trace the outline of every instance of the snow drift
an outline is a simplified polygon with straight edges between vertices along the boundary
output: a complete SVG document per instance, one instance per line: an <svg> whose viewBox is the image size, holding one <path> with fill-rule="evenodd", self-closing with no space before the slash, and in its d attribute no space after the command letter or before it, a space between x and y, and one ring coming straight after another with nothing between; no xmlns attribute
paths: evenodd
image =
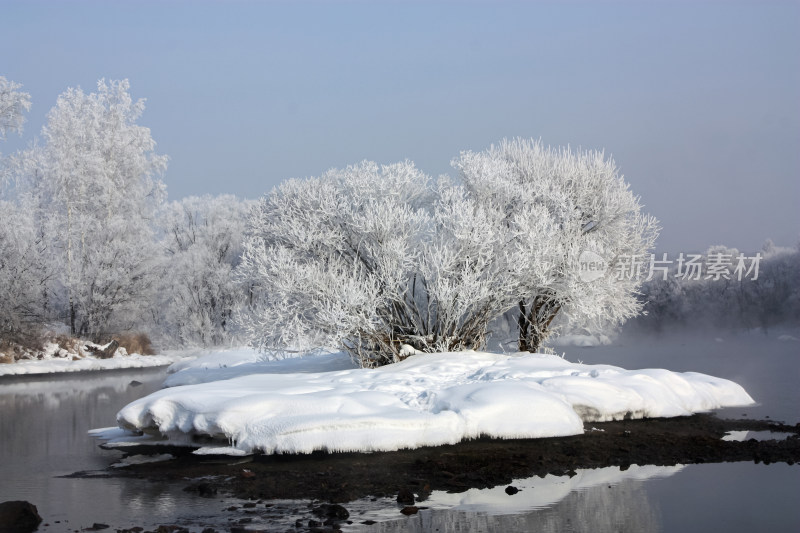
<svg viewBox="0 0 800 533"><path fill-rule="evenodd" d="M375 369L353 369L313 373L262 373L164 389L127 405L117 414L118 426L128 431L100 432L120 445L133 441L184 444L199 436L215 438L219 445L201 447L194 453L307 453L317 450L338 451L387 451L433 445L451 444L484 435L499 438L535 438L581 434L584 421L603 421L632 417L673 417L730 406L740 406L755 403L739 384L699 373L679 373L658 369L629 371L615 366L575 364L553 355L463 352L415 355L399 363ZM153 438L135 437L141 431ZM216 370L207 368L207 380Z"/></svg>

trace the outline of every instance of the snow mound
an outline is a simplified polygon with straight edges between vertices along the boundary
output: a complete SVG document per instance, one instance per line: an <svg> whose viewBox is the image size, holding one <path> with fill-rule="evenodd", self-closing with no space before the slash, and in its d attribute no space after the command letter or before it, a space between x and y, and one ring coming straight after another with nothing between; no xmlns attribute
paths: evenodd
<svg viewBox="0 0 800 533"><path fill-rule="evenodd" d="M206 445L197 453L309 453L313 451L384 451L449 444L484 435L499 438L532 438L582 434L584 421L602 421L632 417L674 417L717 408L753 404L753 399L735 382L698 373L678 373L656 369L630 371L613 366L575 364L553 355L463 352L414 355L399 363L375 369L352 369L312 373L262 373L164 389L129 404L116 415L119 426L125 430L184 444L190 437L214 438L220 446ZM226 375L227 369L208 369L204 372Z"/></svg>

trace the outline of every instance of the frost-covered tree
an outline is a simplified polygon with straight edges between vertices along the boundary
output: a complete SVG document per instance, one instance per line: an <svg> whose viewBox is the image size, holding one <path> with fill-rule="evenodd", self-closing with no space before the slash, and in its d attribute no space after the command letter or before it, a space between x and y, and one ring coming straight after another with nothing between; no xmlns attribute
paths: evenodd
<svg viewBox="0 0 800 533"><path fill-rule="evenodd" d="M641 213L640 201L630 190L614 163L601 152L550 148L535 140L507 139L483 152L464 152L453 163L471 196L481 209L501 213L506 239L501 249L518 255L526 264L509 272L507 279L516 292L518 311L518 346L520 351L536 351L553 329L555 317L564 312L573 322L586 323L597 321L614 324L636 315L642 308L635 291L642 281L638 276L615 276L622 262L645 253L651 248L658 233L657 220ZM602 277L588 279L581 271L581 256L586 251L603 260L609 268Z"/></svg>
<svg viewBox="0 0 800 533"><path fill-rule="evenodd" d="M365 162L342 170L331 170L319 178L287 180L262 199L250 216L242 261L238 274L242 282L251 284L254 297L254 309L240 317L244 330L263 349L291 349L307 351L326 346L340 346L346 349L365 367L391 362L401 349L394 332L420 319L406 304L409 285L413 286L422 240L432 220L428 210L430 191L429 178L408 162L385 166Z"/></svg>
<svg viewBox="0 0 800 533"><path fill-rule="evenodd" d="M166 166L166 157L155 154L155 144L148 129L136 123L144 109L144 100L132 101L127 80L106 82L100 79L97 92L86 94L79 88L70 88L58 98L56 105L49 113L42 134L43 143L17 155L17 166L21 171L22 190L36 207L37 231L43 238L51 264L58 265L59 276L52 288L55 304L64 309L72 334L97 337L112 330L129 329L141 321L141 310L152 296L159 255L154 233L156 211L164 199L165 189L159 178Z"/></svg>
<svg viewBox="0 0 800 533"><path fill-rule="evenodd" d="M231 195L191 197L165 205L162 217L163 241L166 265L155 312L166 338L164 344L211 346L229 343L234 340L236 331L232 318L234 310L245 302L248 296L246 287L235 282L231 273L240 260L245 222L254 202L241 200Z"/></svg>
<svg viewBox="0 0 800 533"><path fill-rule="evenodd" d="M17 340L31 333L41 319L41 302L44 292L44 285L49 275L41 259L42 245L36 234L35 223L29 206L21 205L15 195L8 192L14 188L4 178L0 180L0 338L12 338ZM0 140L4 140L8 132L21 132L24 121L24 112L31 108L29 93L18 91L21 85L0 76ZM6 169L6 160L0 160L0 179Z"/></svg>
<svg viewBox="0 0 800 533"><path fill-rule="evenodd" d="M44 250L42 241L37 238L34 221L30 210L20 206L15 202L0 199L0 338L9 337L17 339L33 334L43 319L43 303L46 293L46 284L51 274L42 258Z"/></svg>
<svg viewBox="0 0 800 533"><path fill-rule="evenodd" d="M4 140L8 132L21 132L23 124L25 120L24 113L30 109L31 102L29 93L17 90L23 85L8 80L4 77L0 75L0 140Z"/></svg>

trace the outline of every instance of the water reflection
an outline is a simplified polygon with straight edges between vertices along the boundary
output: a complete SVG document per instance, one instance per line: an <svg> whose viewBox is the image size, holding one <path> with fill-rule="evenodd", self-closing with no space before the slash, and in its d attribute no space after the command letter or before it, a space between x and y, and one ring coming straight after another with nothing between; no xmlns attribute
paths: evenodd
<svg viewBox="0 0 800 533"><path fill-rule="evenodd" d="M504 487L496 487L492 489L472 489L462 493L449 493L435 490L422 505L434 508L448 508L454 510L463 510L480 511L495 515L518 513L552 506L565 498L571 493L577 491L585 491L600 486L616 485L628 480L644 480L657 477L668 477L683 469L683 466L662 467L634 465L624 471L617 467L586 470L577 470L573 477L548 475L543 478L535 477L515 481L511 484L520 491L512 495L507 494Z"/></svg>
<svg viewBox="0 0 800 533"><path fill-rule="evenodd" d="M412 516L399 518L398 506L393 510L394 518L390 520L388 511L378 512L361 511L350 530L386 533L401 532L434 532L438 533L512 531L561 532L568 531L617 532L694 532L725 531L729 533L760 531L800 531L800 509L794 501L800 492L800 467L784 465L757 465L753 463L724 463L670 468L632 467L628 474L617 469L584 470L569 481L559 478L532 479L514 482L514 486L528 488L510 497L502 490L494 489L455 494L435 494L430 500L416 505L429 507ZM530 498L519 504L514 499L527 491ZM367 526L361 523L367 519L377 520L377 524Z"/></svg>
<svg viewBox="0 0 800 533"><path fill-rule="evenodd" d="M53 523L58 520L74 529L90 526L95 522L128 525L172 517L179 511L191 512L202 504L174 487L134 480L61 478L57 477L80 471L102 470L122 456L120 452L100 450L96 441L86 435L89 429L113 424L118 410L131 401L160 388L165 374L164 369L155 369L62 377L13 378L0 380L0 480L0 500L27 500L35 504L46 521ZM49 531L59 530L55 525Z"/></svg>
<svg viewBox="0 0 800 533"><path fill-rule="evenodd" d="M670 467L634 466L622 472L618 467L589 470L579 470L574 477L558 476L535 477L515 481L511 484L520 491L509 496L503 487L479 490L474 489L461 493L449 493L434 491L428 499L416 505L427 508L407 518L386 521L386 513L366 511L359 516L359 523L369 519L385 521L369 526L356 524L354 530L386 532L402 531L423 532L498 531L533 531L556 532L576 530L607 531L657 531L659 522L657 512L653 507L642 484L648 479L668 477L682 470L681 466Z"/></svg>

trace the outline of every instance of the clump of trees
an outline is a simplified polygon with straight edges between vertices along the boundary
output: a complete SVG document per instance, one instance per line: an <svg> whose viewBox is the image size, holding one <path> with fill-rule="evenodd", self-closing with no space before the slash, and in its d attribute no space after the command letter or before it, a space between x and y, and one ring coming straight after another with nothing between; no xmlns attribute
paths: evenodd
<svg viewBox="0 0 800 533"><path fill-rule="evenodd" d="M23 337L37 338L41 330L66 328L70 335L106 343L112 335L132 331L144 331L159 339L161 345L218 345L232 342L237 336L230 319L234 309L247 295L246 289L234 284L229 273L238 264L244 222L248 204L230 196L215 198L190 198L168 204L162 177L167 165L167 157L158 153L149 129L137 124L144 110L144 100L132 100L128 81L98 81L97 92L89 93L72 87L59 96L38 139L26 149L1 159L2 179L0 191L0 339L17 340ZM0 137L20 129L31 99L17 84L0 77Z"/></svg>
<svg viewBox="0 0 800 533"><path fill-rule="evenodd" d="M227 344L236 338L237 328L233 319L233 311L244 303L249 291L246 285L239 285L231 274L240 261L245 221L254 202L241 200L231 195L190 197L165 205L161 213L160 226L164 233L161 241L163 254L162 260L170 273L163 278L153 312L159 330L166 332L177 345L217 346Z"/></svg>
<svg viewBox="0 0 800 533"><path fill-rule="evenodd" d="M580 278L579 256L587 248L613 261L618 256L643 253L651 247L657 233L657 221L646 215L611 161L598 152L547 148L537 141L514 139L479 153L465 152L454 162L461 179L433 181L408 161L386 166L366 162L305 180L289 180L264 197L251 215L239 277L253 281L257 300L251 313L241 316L247 333L264 348L308 350L336 344L349 352L363 366L376 366L396 361L413 352L453 351L485 347L490 322L510 309L519 308L519 350L536 351L554 328L554 317L562 312L579 321L601 320L614 323L635 315L642 307L635 293L639 279L617 280L611 273L590 283Z"/></svg>
<svg viewBox="0 0 800 533"><path fill-rule="evenodd" d="M646 215L612 160L601 152L552 148L530 139L505 140L481 152L462 152L453 162L457 176L432 179L408 160L388 165L364 162L308 179L287 180L255 204L224 195L168 202L163 178L168 158L158 153L149 129L139 124L145 101L132 99L128 81L99 81L96 92L69 89L58 98L37 141L27 149L2 159L3 180L0 198L0 339L60 322L72 334L100 342L123 331L146 331L165 345L219 345L248 340L267 350L306 352L333 345L348 351L359 364L368 368L397 361L414 352L458 351L484 348L494 319L515 312L518 350L538 351L547 337L564 324L618 324L642 310L636 295L641 278L614 276L616 261L648 252L657 234L657 221ZM0 137L20 130L31 98L16 84L0 77ZM581 255L588 251L607 262L607 274L587 280L581 273Z"/></svg>

